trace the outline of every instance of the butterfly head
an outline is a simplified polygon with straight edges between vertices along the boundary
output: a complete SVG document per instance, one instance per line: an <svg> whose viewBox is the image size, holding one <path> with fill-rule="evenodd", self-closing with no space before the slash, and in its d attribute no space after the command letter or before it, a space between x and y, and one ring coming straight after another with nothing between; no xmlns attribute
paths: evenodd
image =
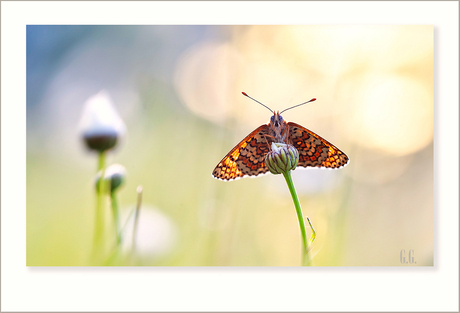
<svg viewBox="0 0 460 313"><path fill-rule="evenodd" d="M274 114L271 118L270 121L270 125L271 123L272 127L278 128L282 125L284 121L282 117L279 113L280 112L274 112Z"/></svg>

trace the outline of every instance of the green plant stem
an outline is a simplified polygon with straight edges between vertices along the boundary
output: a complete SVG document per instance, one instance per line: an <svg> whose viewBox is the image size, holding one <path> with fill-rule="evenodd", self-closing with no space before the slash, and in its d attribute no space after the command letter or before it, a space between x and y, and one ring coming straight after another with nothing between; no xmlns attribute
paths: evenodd
<svg viewBox="0 0 460 313"><path fill-rule="evenodd" d="M134 223L133 228L132 241L132 245L131 247L133 253L135 249L136 237L138 222L139 214L142 202L142 194L143 188L140 186L138 186L137 191L138 194L136 207L135 212Z"/></svg>
<svg viewBox="0 0 460 313"><path fill-rule="evenodd" d="M312 230L312 235L310 241L307 241L305 225L302 211L298 197L293 183L290 170L286 172L283 172L283 177L284 175L286 181L294 203L296 210L297 216L299 221L300 229L302 237L303 244L302 245L302 265L307 266L311 265L312 261L310 250L310 245L314 240L316 236L315 232L308 217L306 217Z"/></svg>
<svg viewBox="0 0 460 313"><path fill-rule="evenodd" d="M129 222L135 213L136 209L136 207L134 207L129 213L123 225L120 230L122 234L125 233Z"/></svg>
<svg viewBox="0 0 460 313"><path fill-rule="evenodd" d="M104 228L105 216L104 212L105 188L105 180L103 179L105 174L105 170L106 152L100 152L98 158L98 172L102 172L97 187L97 200L95 216L94 237L94 252L96 253L100 252L104 242Z"/></svg>
<svg viewBox="0 0 460 313"><path fill-rule="evenodd" d="M110 193L111 200L112 212L113 212L115 227L114 226L116 238L117 247L121 244L122 239L121 234L120 223L120 219L118 203L116 195L114 191Z"/></svg>

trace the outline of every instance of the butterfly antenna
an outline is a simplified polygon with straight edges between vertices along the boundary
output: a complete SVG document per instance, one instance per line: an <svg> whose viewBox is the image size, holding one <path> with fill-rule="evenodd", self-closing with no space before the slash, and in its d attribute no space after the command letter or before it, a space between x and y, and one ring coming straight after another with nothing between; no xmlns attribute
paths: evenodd
<svg viewBox="0 0 460 313"><path fill-rule="evenodd" d="M242 94L251 99L255 101L268 109L274 114L274 111L272 110L267 106L253 98L248 95L244 92L242 92Z"/></svg>
<svg viewBox="0 0 460 313"><path fill-rule="evenodd" d="M280 114L290 109L300 106L305 104L316 100L316 98L314 98L306 102L293 106L284 110L279 113Z"/></svg>

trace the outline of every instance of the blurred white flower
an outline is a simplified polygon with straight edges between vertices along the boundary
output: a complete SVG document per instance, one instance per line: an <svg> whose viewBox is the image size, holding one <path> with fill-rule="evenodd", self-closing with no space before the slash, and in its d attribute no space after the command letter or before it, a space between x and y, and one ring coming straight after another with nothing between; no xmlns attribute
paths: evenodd
<svg viewBox="0 0 460 313"><path fill-rule="evenodd" d="M85 142L90 149L100 151L104 151L112 148L116 145L120 138L124 136L126 128L124 123L116 111L108 94L104 89L102 91L88 99L85 103L82 117L80 123L80 129Z"/></svg>
<svg viewBox="0 0 460 313"><path fill-rule="evenodd" d="M134 247L134 252L138 255L146 257L155 257L164 255L171 251L175 244L177 239L177 230L175 225L171 219L159 210L148 206L142 206L139 213L137 228ZM133 238L134 218L131 218L126 227L123 236L123 250L129 252L132 250Z"/></svg>

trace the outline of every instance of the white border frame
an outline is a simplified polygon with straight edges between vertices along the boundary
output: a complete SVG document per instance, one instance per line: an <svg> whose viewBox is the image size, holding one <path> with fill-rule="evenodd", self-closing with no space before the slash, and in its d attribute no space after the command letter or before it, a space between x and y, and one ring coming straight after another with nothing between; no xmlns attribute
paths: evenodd
<svg viewBox="0 0 460 313"><path fill-rule="evenodd" d="M458 211L458 127L459 105L458 91L459 45L458 19L459 5L457 1L329 2L188 2L1 2L1 72L2 76L1 155L2 164L1 233L1 311L153 311L317 311L408 310L415 311L458 311L459 218ZM25 142L26 138L25 107L26 60L25 37L27 24L280 24L424 24L435 25L435 267L408 268L151 268L27 268L25 264L26 256Z"/></svg>

